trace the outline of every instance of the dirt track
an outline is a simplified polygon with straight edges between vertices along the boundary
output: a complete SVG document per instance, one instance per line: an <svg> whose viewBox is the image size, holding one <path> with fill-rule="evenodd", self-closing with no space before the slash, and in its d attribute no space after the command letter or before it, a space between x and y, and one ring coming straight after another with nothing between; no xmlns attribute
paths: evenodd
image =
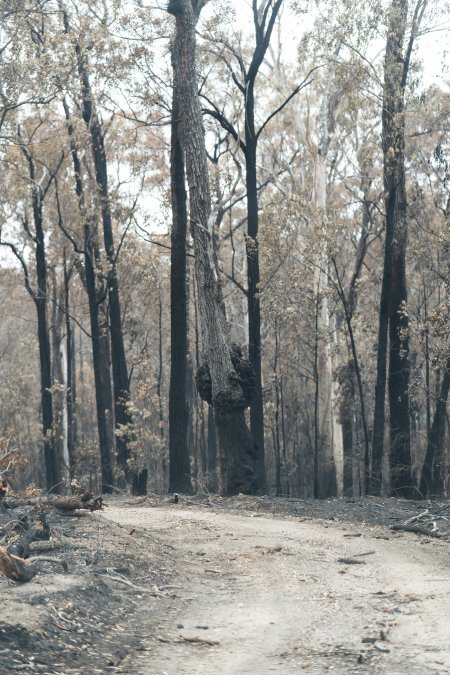
<svg viewBox="0 0 450 675"><path fill-rule="evenodd" d="M447 542L420 538L413 534L397 533L360 523L351 525L289 519L256 513L231 513L198 507L164 506L157 508L112 506L105 513L105 517L123 526L145 529L170 550L170 558L177 571L173 597L158 618L158 627L150 626L146 651L130 655L122 661L118 672L145 675L203 674L208 675L264 675L268 673L351 673L428 675L434 673L450 673L450 549ZM150 619L143 612L139 620L144 623Z"/></svg>

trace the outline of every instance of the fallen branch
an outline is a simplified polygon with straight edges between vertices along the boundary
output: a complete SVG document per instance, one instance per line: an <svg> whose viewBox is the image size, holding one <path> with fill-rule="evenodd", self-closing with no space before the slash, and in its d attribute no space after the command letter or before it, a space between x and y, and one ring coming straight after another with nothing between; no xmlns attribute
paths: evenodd
<svg viewBox="0 0 450 675"><path fill-rule="evenodd" d="M42 514L36 518L30 519L27 515L23 520L19 521L20 527L24 529L24 533L17 542L8 546L8 553L23 558L28 558L31 544L34 540L47 541L50 537L50 530L44 514Z"/></svg>
<svg viewBox="0 0 450 675"><path fill-rule="evenodd" d="M406 526L407 525L412 524L412 523L423 519L424 518L431 518L430 514L429 509L427 509L421 513L416 515L405 521Z"/></svg>
<svg viewBox="0 0 450 675"><path fill-rule="evenodd" d="M395 531L403 531L415 533L424 535L436 538L442 538L446 536L446 535L440 532L427 529L427 528L415 525L408 525L396 524L391 526L391 529Z"/></svg>
<svg viewBox="0 0 450 675"><path fill-rule="evenodd" d="M61 558L57 558L49 556L34 556L29 558L27 562L33 563L42 561L54 563L62 566L64 571L68 573L68 564L66 559Z"/></svg>
<svg viewBox="0 0 450 675"><path fill-rule="evenodd" d="M185 642L197 644L204 644L210 646L215 646L220 644L220 641L208 639L195 636L185 636L167 637L159 636L158 639L160 642L173 644L174 643L180 643Z"/></svg>
<svg viewBox="0 0 450 675"><path fill-rule="evenodd" d="M146 588L135 584L125 577L121 575L106 574L95 571L92 573L102 578L106 578L128 586L140 592L149 594L155 597L167 597L167 595L159 590Z"/></svg>

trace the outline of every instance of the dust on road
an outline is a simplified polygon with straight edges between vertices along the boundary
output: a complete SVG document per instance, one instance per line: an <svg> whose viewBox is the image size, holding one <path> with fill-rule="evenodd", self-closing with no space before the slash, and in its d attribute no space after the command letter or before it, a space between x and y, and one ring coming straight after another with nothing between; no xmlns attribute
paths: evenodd
<svg viewBox="0 0 450 675"><path fill-rule="evenodd" d="M125 659L118 672L140 675L251 675L306 673L351 673L427 675L450 672L450 596L448 592L450 577L450 551L446 542L428 540L404 533L397 534L362 523L348 525L275 517L253 513L230 513L208 509L165 506L158 508L112 506L105 513L105 517L120 524L149 531L170 548L170 556L177 570L174 595L155 629L150 630L146 651Z"/></svg>

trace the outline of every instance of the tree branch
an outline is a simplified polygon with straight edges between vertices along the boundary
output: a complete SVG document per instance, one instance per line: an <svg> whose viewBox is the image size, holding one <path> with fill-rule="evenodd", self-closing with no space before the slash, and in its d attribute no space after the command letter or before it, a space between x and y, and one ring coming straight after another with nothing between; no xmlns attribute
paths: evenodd
<svg viewBox="0 0 450 675"><path fill-rule="evenodd" d="M309 72L307 76L291 93L278 108L275 109L266 119L256 134L257 140L264 129L273 118L286 107L291 100L304 88L310 84L313 80L308 79L313 71L321 67L322 66L317 66Z"/></svg>
<svg viewBox="0 0 450 675"><path fill-rule="evenodd" d="M246 145L231 122L223 115L217 107L206 95L202 94L202 98L204 98L213 109L202 108L202 112L212 117L217 120L224 130L228 132L234 139L235 141L240 147L245 155L247 148L246 150Z"/></svg>
<svg viewBox="0 0 450 675"><path fill-rule="evenodd" d="M7 247L12 251L16 258L19 262L22 268L24 275L24 281L25 287L27 291L34 301L37 301L37 296L31 287L29 279L29 275L28 268L25 261L23 257L20 253L15 245L10 242L6 242L0 239L0 245Z"/></svg>
<svg viewBox="0 0 450 675"><path fill-rule="evenodd" d="M410 37L404 59L404 63L401 84L402 89L405 89L408 75L412 50L413 48L414 42L418 34L419 29L428 1L429 0L418 0L415 8Z"/></svg>

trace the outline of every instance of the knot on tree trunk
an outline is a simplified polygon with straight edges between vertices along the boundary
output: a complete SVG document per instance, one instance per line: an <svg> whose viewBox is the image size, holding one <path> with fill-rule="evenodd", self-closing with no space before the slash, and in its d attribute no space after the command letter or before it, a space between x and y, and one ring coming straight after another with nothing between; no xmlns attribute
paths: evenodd
<svg viewBox="0 0 450 675"><path fill-rule="evenodd" d="M242 348L233 342L230 349L230 357L233 368L228 375L228 381L224 389L215 396L214 405L216 411L220 409L229 411L239 409L244 410L249 406L255 391L255 374L252 365L247 359L243 358ZM198 392L202 400L206 401L210 406L213 402L212 397L212 386L210 370L208 364L204 364L198 368L196 376L196 383Z"/></svg>
<svg viewBox="0 0 450 675"><path fill-rule="evenodd" d="M196 382L197 390L201 399L211 405L212 403L212 384L210 370L208 365L204 364L198 368L196 376Z"/></svg>

